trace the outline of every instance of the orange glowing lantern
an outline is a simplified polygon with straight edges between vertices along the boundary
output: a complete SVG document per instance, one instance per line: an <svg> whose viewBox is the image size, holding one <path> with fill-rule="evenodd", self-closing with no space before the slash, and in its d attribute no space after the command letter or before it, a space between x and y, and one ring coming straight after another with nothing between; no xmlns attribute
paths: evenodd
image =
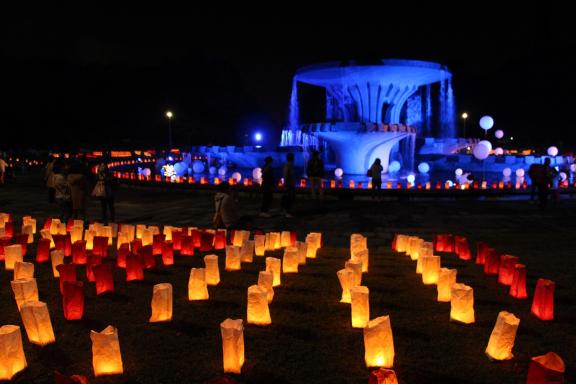
<svg viewBox="0 0 576 384"><path fill-rule="evenodd" d="M84 297L83 282L79 281L68 281L64 283L64 288L62 298L63 303L64 317L68 320L78 320L82 319L83 315L84 307Z"/></svg>
<svg viewBox="0 0 576 384"><path fill-rule="evenodd" d="M264 235L255 235L254 237L255 251L255 255L258 256L263 256L265 255L266 247L266 236Z"/></svg>
<svg viewBox="0 0 576 384"><path fill-rule="evenodd" d="M57 265L64 264L64 255L63 251L61 251L55 250L50 253L51 258L51 262L53 274L54 277L57 278L59 277L59 273L57 269Z"/></svg>
<svg viewBox="0 0 576 384"><path fill-rule="evenodd" d="M22 226L24 227L28 226L32 228L32 234L36 234L37 230L37 220L32 218L31 216L24 216L22 220L23 222Z"/></svg>
<svg viewBox="0 0 576 384"><path fill-rule="evenodd" d="M281 247L288 247L292 246L291 237L291 232L289 231L282 231L281 234Z"/></svg>
<svg viewBox="0 0 576 384"><path fill-rule="evenodd" d="M400 253L402 253L406 252L407 246L407 242L409 237L405 235L399 234L397 235L396 236L396 251Z"/></svg>
<svg viewBox="0 0 576 384"><path fill-rule="evenodd" d="M441 266L441 260L440 256L425 256L421 258L422 260L422 278L423 284L428 285L437 284Z"/></svg>
<svg viewBox="0 0 576 384"><path fill-rule="evenodd" d="M225 268L227 271L231 271L240 270L241 266L240 247L234 246L226 246Z"/></svg>
<svg viewBox="0 0 576 384"><path fill-rule="evenodd" d="M451 306L450 319L459 322L466 324L470 324L475 322L474 303L473 289L465 284L456 283L452 285L451 296Z"/></svg>
<svg viewBox="0 0 576 384"><path fill-rule="evenodd" d="M17 261L14 266L14 276L13 280L23 279L30 278L34 278L34 263L22 262Z"/></svg>
<svg viewBox="0 0 576 384"><path fill-rule="evenodd" d="M351 320L353 328L363 328L367 326L369 321L370 316L369 303L369 291L368 287L362 286L355 286L350 289L351 299Z"/></svg>
<svg viewBox="0 0 576 384"><path fill-rule="evenodd" d="M225 249L226 245L226 230L217 230L214 234L214 249L217 250Z"/></svg>
<svg viewBox="0 0 576 384"><path fill-rule="evenodd" d="M269 271L273 273L273 286L276 287L281 285L281 266L282 262L280 259L272 257L266 257L265 261L266 265L266 271Z"/></svg>
<svg viewBox="0 0 576 384"><path fill-rule="evenodd" d="M253 285L248 288L247 311L247 324L263 325L267 325L271 324L271 319L268 305L267 290L259 285Z"/></svg>
<svg viewBox="0 0 576 384"><path fill-rule="evenodd" d="M352 259L360 262L362 267L362 271L363 273L368 272L369 262L369 250L367 249L363 249L365 250L358 251L353 255Z"/></svg>
<svg viewBox="0 0 576 384"><path fill-rule="evenodd" d="M171 240L169 240L167 241L162 242L162 247L161 251L162 255L162 262L164 266L174 265L174 259L173 244Z"/></svg>
<svg viewBox="0 0 576 384"><path fill-rule="evenodd" d="M250 235L250 231L240 230L237 230L233 231L232 241L232 245L238 246L242 246L243 245L245 241L249 240Z"/></svg>
<svg viewBox="0 0 576 384"><path fill-rule="evenodd" d="M30 225L23 225L21 231L22 235L26 235L27 237L27 243L30 244L34 242L34 231L32 226Z"/></svg>
<svg viewBox="0 0 576 384"><path fill-rule="evenodd" d="M564 380L565 366L564 362L560 356L553 352L549 352L544 355L531 358L528 373L527 384L563 384Z"/></svg>
<svg viewBox="0 0 576 384"><path fill-rule="evenodd" d="M266 237L265 244L266 250L272 251L278 248L276 246L277 241L279 246L280 244L280 234L276 232L269 232L271 233L266 233Z"/></svg>
<svg viewBox="0 0 576 384"><path fill-rule="evenodd" d="M531 313L541 320L554 320L554 299L555 283L550 280L540 278L538 279L531 308Z"/></svg>
<svg viewBox="0 0 576 384"><path fill-rule="evenodd" d="M23 262L22 246L18 244L13 244L15 245L4 246L5 268L7 270L14 270L14 266L16 262Z"/></svg>
<svg viewBox="0 0 576 384"><path fill-rule="evenodd" d="M391 325L389 316L381 316L368 322L367 326L363 329L365 354L365 362L367 367L380 367L391 368L393 365L395 353Z"/></svg>
<svg viewBox="0 0 576 384"><path fill-rule="evenodd" d="M34 301L38 301L38 290L37 286L36 279L32 278L27 279L23 279L15 280L11 281L11 286L17 306L18 306L19 310L23 304L27 302Z"/></svg>
<svg viewBox="0 0 576 384"><path fill-rule="evenodd" d="M82 265L86 264L87 255L86 254L86 241L84 240L79 240L75 242L74 242L72 246L72 262L75 264Z"/></svg>
<svg viewBox="0 0 576 384"><path fill-rule="evenodd" d="M350 303L351 301L350 288L354 285L355 279L354 273L351 269L345 268L338 271L337 274L342 290L342 293L340 303Z"/></svg>
<svg viewBox="0 0 576 384"><path fill-rule="evenodd" d="M296 247L298 251L298 262L301 266L306 264L307 252L307 243L297 241L296 243Z"/></svg>
<svg viewBox="0 0 576 384"><path fill-rule="evenodd" d="M523 299L527 298L526 283L526 269L525 265L521 264L516 264L514 268L514 273L512 283L510 287L510 296L514 297L518 299Z"/></svg>
<svg viewBox="0 0 576 384"><path fill-rule="evenodd" d="M61 264L56 267L58 271L59 275L59 279L60 293L63 294L64 288L64 283L68 281L77 281L76 264Z"/></svg>
<svg viewBox="0 0 576 384"><path fill-rule="evenodd" d="M241 262L245 262L250 263L253 261L254 249L255 244L254 241L249 240L245 240L240 249L240 252Z"/></svg>
<svg viewBox="0 0 576 384"><path fill-rule="evenodd" d="M140 239L142 240L142 245L144 246L153 244L153 235L154 235L153 231L149 228L146 228L141 230L141 235Z"/></svg>
<svg viewBox="0 0 576 384"><path fill-rule="evenodd" d="M29 341L34 344L41 346L44 346L55 342L55 338L48 309L46 303L38 301L24 303L20 309L20 313Z"/></svg>
<svg viewBox="0 0 576 384"><path fill-rule="evenodd" d="M190 301L203 300L209 300L209 295L205 275L205 268L192 268L190 272L189 280L188 285L188 297Z"/></svg>
<svg viewBox="0 0 576 384"><path fill-rule="evenodd" d="M154 285L153 290L153 296L151 302L151 306L152 314L148 322L168 322L172 320L173 304L173 289L171 283L162 283Z"/></svg>
<svg viewBox="0 0 576 384"><path fill-rule="evenodd" d="M83 240L84 229L80 226L81 227L72 227L70 231L70 235L71 243L73 244L77 241Z"/></svg>
<svg viewBox="0 0 576 384"><path fill-rule="evenodd" d="M345 262L345 267L346 269L350 269L354 274L354 278L352 282L352 286L357 286L361 285L362 277L362 263L358 261L349 260Z"/></svg>
<svg viewBox="0 0 576 384"><path fill-rule="evenodd" d="M283 269L283 273L298 273L299 260L298 259L298 249L294 247L289 247L285 249L282 263Z"/></svg>
<svg viewBox="0 0 576 384"><path fill-rule="evenodd" d="M144 280L144 275L142 262L138 256L133 254L128 254L126 257L126 281L139 281Z"/></svg>
<svg viewBox="0 0 576 384"><path fill-rule="evenodd" d="M411 260L418 260L420 256L420 248L421 246L424 242L424 240L416 236L411 236L409 239L408 243L407 254L410 256Z"/></svg>
<svg viewBox="0 0 576 384"><path fill-rule="evenodd" d="M457 269L440 268L440 271L437 284L437 291L438 295L437 297L437 301L442 302L450 302L451 298L452 286L456 284L457 276Z"/></svg>
<svg viewBox="0 0 576 384"><path fill-rule="evenodd" d="M91 230L85 230L84 233L84 239L86 242L86 249L89 250L93 250L94 246L94 237L98 236L97 235L97 233L95 231Z"/></svg>
<svg viewBox="0 0 576 384"><path fill-rule="evenodd" d="M484 272L487 275L498 275L499 270L500 258L500 254L496 250L492 248L488 248L485 253Z"/></svg>
<svg viewBox="0 0 576 384"><path fill-rule="evenodd" d="M218 262L218 255L207 255L204 257L205 269L205 277L207 285L218 285L220 281L219 267Z"/></svg>
<svg viewBox="0 0 576 384"><path fill-rule="evenodd" d="M519 263L519 258L514 256L508 255L501 255L500 260L498 279L499 283L510 286L512 284L515 270L515 265Z"/></svg>
<svg viewBox="0 0 576 384"><path fill-rule="evenodd" d="M269 271L260 271L259 273L258 282L258 286L259 286L266 290L268 303L271 303L273 299L274 295L273 284L273 273Z"/></svg>
<svg viewBox="0 0 576 384"><path fill-rule="evenodd" d="M240 374L244 361L244 348L243 325L242 319L237 319L235 320L228 318L220 324L223 352L223 367L225 372Z"/></svg>
<svg viewBox="0 0 576 384"><path fill-rule="evenodd" d="M513 358L512 350L520 320L513 314L502 310L498 315L496 323L489 339L488 345L485 352L489 358L496 360L507 360Z"/></svg>
<svg viewBox="0 0 576 384"><path fill-rule="evenodd" d="M11 380L13 376L27 367L27 363L24 353L20 327L15 325L5 325L0 328L0 380Z"/></svg>
<svg viewBox="0 0 576 384"><path fill-rule="evenodd" d="M114 290L113 269L111 264L101 264L92 267L94 274L96 286L96 294L98 295L102 294L106 292L113 292Z"/></svg>
<svg viewBox="0 0 576 384"><path fill-rule="evenodd" d="M92 342L92 359L94 372L95 376L123 374L123 366L118 335L118 330L112 326L108 326L102 332L91 331L90 337Z"/></svg>
<svg viewBox="0 0 576 384"><path fill-rule="evenodd" d="M397 377L394 370L383 368L378 368L380 369L370 371L369 381L368 384L398 384Z"/></svg>

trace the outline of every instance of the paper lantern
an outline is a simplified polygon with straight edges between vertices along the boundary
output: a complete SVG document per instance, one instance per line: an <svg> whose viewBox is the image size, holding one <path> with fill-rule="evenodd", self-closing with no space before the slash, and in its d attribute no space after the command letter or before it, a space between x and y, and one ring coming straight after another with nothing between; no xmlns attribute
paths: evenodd
<svg viewBox="0 0 576 384"><path fill-rule="evenodd" d="M30 278L34 278L34 263L22 262L17 261L14 266L14 276L13 280L23 279Z"/></svg>
<svg viewBox="0 0 576 384"><path fill-rule="evenodd" d="M350 290L355 284L356 280L354 271L347 268L345 268L338 271L337 274L342 290L342 293L340 303L351 303L351 297Z"/></svg>
<svg viewBox="0 0 576 384"><path fill-rule="evenodd" d="M354 256L356 260L360 261L361 262L362 270L363 274L368 272L369 264L369 251L368 249L364 249L364 250L356 252Z"/></svg>
<svg viewBox="0 0 576 384"><path fill-rule="evenodd" d="M94 231L90 230L85 230L84 235L84 239L86 242L86 249L89 250L93 250L94 246L94 237L98 236L96 235L98 234Z"/></svg>
<svg viewBox="0 0 576 384"><path fill-rule="evenodd" d="M172 232L172 236L173 248L175 251L181 251L183 233L181 230L177 231L173 230Z"/></svg>
<svg viewBox="0 0 576 384"><path fill-rule="evenodd" d="M487 275L498 275L499 270L500 258L500 254L496 250L492 248L488 248L485 253L484 272Z"/></svg>
<svg viewBox="0 0 576 384"><path fill-rule="evenodd" d="M277 241L279 246L280 244L280 234L276 232L269 232L271 233L266 233L266 238L265 242L266 250L272 251L276 249L276 245Z"/></svg>
<svg viewBox="0 0 576 384"><path fill-rule="evenodd" d="M282 262L280 259L272 257L266 257L265 261L266 265L266 271L269 271L273 273L273 286L276 287L281 285L281 266Z"/></svg>
<svg viewBox="0 0 576 384"><path fill-rule="evenodd" d="M307 252L307 243L298 241L295 242L295 247L297 248L298 256L298 261L299 265L304 265L306 264Z"/></svg>
<svg viewBox="0 0 576 384"><path fill-rule="evenodd" d="M353 285L351 286L359 286L361 285L362 277L362 263L358 261L349 260L345 262L345 267L346 269L350 269L354 274L354 279L352 283Z"/></svg>
<svg viewBox="0 0 576 384"><path fill-rule="evenodd" d="M93 267L102 263L102 258L99 256L91 255L87 257L86 270L86 276L88 281L93 282L95 281L95 277L93 271Z"/></svg>
<svg viewBox="0 0 576 384"><path fill-rule="evenodd" d="M144 229L143 228L141 235L142 245L144 246L153 244L153 238L154 234L152 230L148 228Z"/></svg>
<svg viewBox="0 0 576 384"><path fill-rule="evenodd" d="M143 264L138 256L133 254L128 254L126 257L126 281L139 281L144 280Z"/></svg>
<svg viewBox="0 0 576 384"><path fill-rule="evenodd" d="M59 277L59 273L57 269L57 265L64 264L64 255L63 251L61 251L55 250L50 253L52 269L54 278L58 278Z"/></svg>
<svg viewBox="0 0 576 384"><path fill-rule="evenodd" d="M214 248L214 240L215 234L210 232L201 232L200 235L200 245L199 247L201 252L205 252L212 251ZM224 243L224 247L218 249L224 249L226 243L225 239L225 235L223 239L222 238L220 234L219 237L219 242L218 246L220 247L222 246L222 242Z"/></svg>
<svg viewBox="0 0 576 384"><path fill-rule="evenodd" d="M192 268L190 272L189 280L188 285L188 298L190 301L203 300L208 300L209 296L205 274L205 268Z"/></svg>
<svg viewBox="0 0 576 384"><path fill-rule="evenodd" d="M86 248L86 241L84 240L79 240L75 242L74 242L72 246L72 263L80 265L82 265L86 264L87 259Z"/></svg>
<svg viewBox="0 0 576 384"><path fill-rule="evenodd" d="M243 241L249 240L250 235L250 231L238 230L234 230L232 236L232 245L239 246L243 246L241 245L245 242Z"/></svg>
<svg viewBox="0 0 576 384"><path fill-rule="evenodd" d="M144 246L138 250L138 255L145 269L154 269L156 266L156 261L154 256L153 253L152 245L146 245L148 246Z"/></svg>
<svg viewBox="0 0 576 384"><path fill-rule="evenodd" d="M32 233L35 234L36 234L37 230L37 220L32 218L31 216L24 216L22 220L23 222L23 227L28 226L30 226L32 229Z"/></svg>
<svg viewBox="0 0 576 384"><path fill-rule="evenodd" d="M502 310L498 315L496 322L489 339L488 345L485 352L489 358L496 360L507 360L513 358L512 350L520 320L513 314Z"/></svg>
<svg viewBox="0 0 576 384"><path fill-rule="evenodd" d="M124 234L127 237L128 241L128 242L132 242L135 238L135 227L134 225L126 224L122 224L120 228L120 232Z"/></svg>
<svg viewBox="0 0 576 384"><path fill-rule="evenodd" d="M322 237L321 233L316 233L312 232L314 233L309 233L306 237L305 242L306 242L308 246L307 253L307 257L310 258L316 258L317 252L317 250L321 248L322 244Z"/></svg>
<svg viewBox="0 0 576 384"><path fill-rule="evenodd" d="M470 287L464 284L457 283L452 285L451 294L451 306L450 319L456 321L466 324L470 324L475 322L474 303L473 288Z"/></svg>
<svg viewBox="0 0 576 384"><path fill-rule="evenodd" d="M514 297L518 299L523 299L527 298L526 283L526 269L525 265L519 264L514 265L514 273L512 283L510 286L510 296Z"/></svg>
<svg viewBox="0 0 576 384"><path fill-rule="evenodd" d="M108 255L108 245L109 239L108 237L100 236L95 236L93 239L93 254L97 256L103 257L107 257Z"/></svg>
<svg viewBox="0 0 576 384"><path fill-rule="evenodd" d="M96 286L96 294L98 295L102 294L106 292L113 292L114 290L113 270L111 264L101 264L93 267L94 274Z"/></svg>
<svg viewBox="0 0 576 384"><path fill-rule="evenodd" d="M192 236L184 235L183 235L181 239L181 245L180 254L183 256L193 256L194 254L194 240Z"/></svg>
<svg viewBox="0 0 576 384"><path fill-rule="evenodd" d="M59 234L59 227L61 223L59 219L55 218L52 218L48 229L51 235Z"/></svg>
<svg viewBox="0 0 576 384"><path fill-rule="evenodd" d="M397 377L394 370L382 368L370 371L369 381L368 384L398 384Z"/></svg>
<svg viewBox="0 0 576 384"><path fill-rule="evenodd" d="M34 344L44 346L55 342L55 338L47 305L43 302L35 301L24 303L20 309L20 313L29 341Z"/></svg>
<svg viewBox="0 0 576 384"><path fill-rule="evenodd" d="M449 234L440 234L435 236L434 242L435 246L435 250L439 252L454 252L454 239L453 235Z"/></svg>
<svg viewBox="0 0 576 384"><path fill-rule="evenodd" d="M560 356L553 352L549 352L544 355L531 358L526 384L563 384L564 380L565 366L564 362Z"/></svg>
<svg viewBox="0 0 576 384"><path fill-rule="evenodd" d="M500 255L500 263L499 267L498 280L501 284L510 286L512 284L515 270L515 265L518 264L519 258L514 256L508 255Z"/></svg>
<svg viewBox="0 0 576 384"><path fill-rule="evenodd" d="M381 316L368 322L367 326L363 329L365 356L365 362L367 367L381 367L390 368L393 366L394 358L394 346L391 325L389 316Z"/></svg>
<svg viewBox="0 0 576 384"><path fill-rule="evenodd" d="M411 259L412 260L418 260L420 256L420 250L424 241L424 240L418 237L414 236L409 238L408 247L407 252Z"/></svg>
<svg viewBox="0 0 576 384"><path fill-rule="evenodd" d="M49 239L50 241L50 247L52 250L55 246L52 236L49 230L46 230L44 229L40 231L41 238Z"/></svg>
<svg viewBox="0 0 576 384"><path fill-rule="evenodd" d="M84 297L83 282L79 281L72 282L68 281L64 283L64 287L62 297L64 316L68 320L78 320L82 319L83 315L84 307Z"/></svg>
<svg viewBox="0 0 576 384"><path fill-rule="evenodd" d="M192 237L193 241L193 246L198 248L201 246L202 242L202 232L196 228L190 228L185 230L183 235L190 236Z"/></svg>
<svg viewBox="0 0 576 384"><path fill-rule="evenodd" d="M138 239L142 239L143 233L145 229L146 231L146 225L141 224L137 224L135 228L135 237Z"/></svg>
<svg viewBox="0 0 576 384"><path fill-rule="evenodd" d="M420 247L418 253L419 258L425 256L433 256L433 251L434 249L433 242L425 242L425 241L420 243Z"/></svg>
<svg viewBox="0 0 576 384"><path fill-rule="evenodd" d="M455 252L461 260L471 260L471 254L468 242L466 238L461 236L455 236Z"/></svg>
<svg viewBox="0 0 576 384"><path fill-rule="evenodd" d="M402 253L406 252L407 246L407 244L409 237L405 235L399 234L397 235L396 244L396 251L400 253Z"/></svg>
<svg viewBox="0 0 576 384"><path fill-rule="evenodd" d="M457 276L457 269L440 268L440 271L437 284L437 301L442 302L450 302L451 298L452 286L456 284Z"/></svg>
<svg viewBox="0 0 576 384"><path fill-rule="evenodd" d="M24 353L20 327L15 325L5 325L0 328L0 380L11 380L13 376L27 367L27 363Z"/></svg>
<svg viewBox="0 0 576 384"><path fill-rule="evenodd" d="M271 319L268 305L267 290L259 285L253 285L248 288L247 311L247 324L263 325L267 325L271 324Z"/></svg>
<svg viewBox="0 0 576 384"><path fill-rule="evenodd" d="M298 273L298 267L299 263L298 256L298 249L294 247L289 247L285 249L282 262L283 269L283 273Z"/></svg>
<svg viewBox="0 0 576 384"><path fill-rule="evenodd" d="M426 256L422 258L422 278L423 284L428 285L437 284L440 271L441 263L440 256Z"/></svg>
<svg viewBox="0 0 576 384"><path fill-rule="evenodd" d="M550 280L539 278L537 282L531 309L532 314L533 314L541 320L553 320L554 316L554 299L555 283Z"/></svg>
<svg viewBox="0 0 576 384"><path fill-rule="evenodd" d="M254 236L255 254L257 256L263 256L265 255L266 247L266 236L264 235L256 235Z"/></svg>
<svg viewBox="0 0 576 384"><path fill-rule="evenodd" d="M172 320L173 304L173 289L171 283L162 283L154 285L153 290L153 296L151 302L151 308L152 314L148 322L167 322Z"/></svg>
<svg viewBox="0 0 576 384"><path fill-rule="evenodd" d="M290 231L282 231L281 234L281 238L280 243L281 241L281 247L288 247L292 246L291 239L291 235Z"/></svg>
<svg viewBox="0 0 576 384"><path fill-rule="evenodd" d="M117 250L116 267L121 268L126 268L126 258L127 256L130 252L129 244L125 243L120 246L121 247Z"/></svg>
<svg viewBox="0 0 576 384"><path fill-rule="evenodd" d="M222 339L223 355L223 367L225 372L240 374L244 361L244 348L243 325L242 319L237 319L235 320L228 318L220 324L220 327Z"/></svg>
<svg viewBox="0 0 576 384"><path fill-rule="evenodd" d="M204 257L205 269L205 276L206 284L211 285L218 285L220 281L219 267L218 262L218 255L207 255Z"/></svg>
<svg viewBox="0 0 576 384"><path fill-rule="evenodd" d="M225 269L229 271L241 270L241 258L240 254L241 248L236 246L226 246Z"/></svg>
<svg viewBox="0 0 576 384"><path fill-rule="evenodd" d="M548 155L553 157L557 156L559 151L557 147L553 146L551 146L547 149L547 153Z"/></svg>
<svg viewBox="0 0 576 384"><path fill-rule="evenodd" d="M118 335L118 330L112 326L108 326L102 332L91 331L90 337L92 342L92 359L94 372L95 376L123 374L123 366Z"/></svg>
<svg viewBox="0 0 576 384"><path fill-rule="evenodd" d="M485 264L486 256L490 248L487 243L479 242L477 244L477 249L476 264L479 265L483 265Z"/></svg>
<svg viewBox="0 0 576 384"><path fill-rule="evenodd" d="M79 241L83 240L83 237L84 231L83 227L72 227L70 233L70 237L72 245L73 244L77 241Z"/></svg>
<svg viewBox="0 0 576 384"><path fill-rule="evenodd" d="M153 235L153 239L152 250L154 255L161 255L162 253L162 245L165 240L165 235L163 234L155 234Z"/></svg>
<svg viewBox="0 0 576 384"><path fill-rule="evenodd" d="M36 279L32 278L24 279L15 280L11 281L11 287L13 291L16 303L19 310L24 303L32 301L38 301L38 290L37 286Z"/></svg>
<svg viewBox="0 0 576 384"><path fill-rule="evenodd" d="M351 299L351 320L353 328L362 328L366 327L369 321L370 316L369 303L369 291L368 287L362 286L355 286L350 289Z"/></svg>
<svg viewBox="0 0 576 384"><path fill-rule="evenodd" d="M71 254L71 246L70 239L68 235L64 235L56 234L57 235L53 235L54 245L55 243L55 249L64 252L64 256L70 256Z"/></svg>
<svg viewBox="0 0 576 384"><path fill-rule="evenodd" d="M266 290L268 303L271 303L273 299L274 295L273 284L273 273L269 271L260 271L259 273L258 282L258 286Z"/></svg>
<svg viewBox="0 0 576 384"><path fill-rule="evenodd" d="M249 240L245 240L240 249L240 252L241 262L245 262L250 263L253 261L254 249L254 241Z"/></svg>
<svg viewBox="0 0 576 384"><path fill-rule="evenodd" d="M27 251L27 246L29 241L29 235L27 234L17 234L14 239L15 244L19 244L21 246L22 250L22 255L26 257Z"/></svg>
<svg viewBox="0 0 576 384"><path fill-rule="evenodd" d="M169 266L174 264L174 259L173 244L171 240L167 240L162 242L162 247L161 251L162 257L162 262L164 266Z"/></svg>
<svg viewBox="0 0 576 384"><path fill-rule="evenodd" d="M22 248L20 244L13 244L15 245L4 246L5 268L7 270L14 270L14 266L17 261L21 262L23 261Z"/></svg>
<svg viewBox="0 0 576 384"><path fill-rule="evenodd" d="M58 271L59 275L59 281L60 293L63 294L64 287L64 283L68 281L72 282L77 281L76 264L61 264L56 267Z"/></svg>
<svg viewBox="0 0 576 384"><path fill-rule="evenodd" d="M49 261L50 243L51 243L50 239L40 239L38 242L36 256L36 261L37 263L41 263L48 262Z"/></svg>

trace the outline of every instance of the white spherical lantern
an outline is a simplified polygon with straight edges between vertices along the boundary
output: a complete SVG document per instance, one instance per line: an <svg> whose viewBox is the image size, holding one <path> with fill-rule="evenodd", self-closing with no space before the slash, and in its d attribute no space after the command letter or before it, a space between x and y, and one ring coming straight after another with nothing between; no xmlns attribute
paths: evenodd
<svg viewBox="0 0 576 384"><path fill-rule="evenodd" d="M401 166L399 162L397 161L392 161L389 165L388 171L393 173L394 172L398 172L401 168Z"/></svg>
<svg viewBox="0 0 576 384"><path fill-rule="evenodd" d="M225 176L227 172L227 168L225 166L221 166L218 170L218 174L220 177L224 177Z"/></svg>
<svg viewBox="0 0 576 384"><path fill-rule="evenodd" d="M574 173L575 171L576 173L576 162L575 164L571 164L570 167L570 171Z"/></svg>
<svg viewBox="0 0 576 384"><path fill-rule="evenodd" d="M558 148L554 146L552 146L548 148L547 153L550 156L554 157L558 155Z"/></svg>
<svg viewBox="0 0 576 384"><path fill-rule="evenodd" d="M151 175L151 171L150 168L144 168L142 171L142 175L146 176L147 177Z"/></svg>
<svg viewBox="0 0 576 384"><path fill-rule="evenodd" d="M500 147L498 147L494 149L494 154L498 156L500 156L504 154L504 152L502 148Z"/></svg>
<svg viewBox="0 0 576 384"><path fill-rule="evenodd" d="M511 168L505 168L502 172L504 177L510 177L512 172Z"/></svg>
<svg viewBox="0 0 576 384"><path fill-rule="evenodd" d="M561 179L561 181L565 181L567 178L567 174L565 172L561 172L560 171L559 176Z"/></svg>
<svg viewBox="0 0 576 384"><path fill-rule="evenodd" d="M460 168L459 168L455 170L455 175L457 176L461 176L463 174L463 170Z"/></svg>
<svg viewBox="0 0 576 384"><path fill-rule="evenodd" d="M480 143L479 143L474 146L473 151L474 157L479 160L483 160L487 158L489 155L490 150L487 146Z"/></svg>
<svg viewBox="0 0 576 384"><path fill-rule="evenodd" d="M481 144L487 147L489 152L490 151L492 150L492 145L490 141L486 140L482 140L477 144Z"/></svg>
<svg viewBox="0 0 576 384"><path fill-rule="evenodd" d="M203 162L199 160L194 160L193 164L192 165L192 169L195 174L204 172L205 168L205 166Z"/></svg>
<svg viewBox="0 0 576 384"><path fill-rule="evenodd" d="M486 115L481 118L479 122L481 128L487 131L488 130L490 130L494 125L494 121L492 117Z"/></svg>
<svg viewBox="0 0 576 384"><path fill-rule="evenodd" d="M337 178L341 178L343 176L343 172L342 168L336 168L334 172L334 174Z"/></svg>
<svg viewBox="0 0 576 384"><path fill-rule="evenodd" d="M419 164L418 167L419 172L425 174L429 172L430 168L429 164L425 162L423 162Z"/></svg>
<svg viewBox="0 0 576 384"><path fill-rule="evenodd" d="M495 136L497 139L501 139L504 137L504 133L503 130L496 130L495 132Z"/></svg>
<svg viewBox="0 0 576 384"><path fill-rule="evenodd" d="M241 181L242 177L240 173L238 172L234 172L233 174L232 172L231 178L235 180L238 184Z"/></svg>
<svg viewBox="0 0 576 384"><path fill-rule="evenodd" d="M212 175L216 174L217 170L216 167L212 166L210 167L209 168L209 174Z"/></svg>
<svg viewBox="0 0 576 384"><path fill-rule="evenodd" d="M414 184L415 180L415 175L411 174L410 173L407 177L407 181L411 184Z"/></svg>
<svg viewBox="0 0 576 384"><path fill-rule="evenodd" d="M254 180L260 180L262 177L262 169L258 167L255 167L252 172L252 176Z"/></svg>
<svg viewBox="0 0 576 384"><path fill-rule="evenodd" d="M517 177L524 177L525 173L524 169L522 168L518 168L520 169L517 169L515 173Z"/></svg>

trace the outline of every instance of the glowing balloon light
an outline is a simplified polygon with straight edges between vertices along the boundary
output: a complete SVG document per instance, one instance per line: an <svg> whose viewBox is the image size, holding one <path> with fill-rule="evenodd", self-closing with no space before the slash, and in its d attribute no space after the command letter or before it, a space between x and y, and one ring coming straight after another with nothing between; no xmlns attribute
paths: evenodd
<svg viewBox="0 0 576 384"><path fill-rule="evenodd" d="M479 122L481 128L485 130L485 131L489 130L494 126L494 122L493 118L487 115L481 118Z"/></svg>
<svg viewBox="0 0 576 384"><path fill-rule="evenodd" d="M503 171L503 176L508 177L510 177L512 172L513 171L509 168L505 168Z"/></svg>
<svg viewBox="0 0 576 384"><path fill-rule="evenodd" d="M341 178L343 176L343 172L342 168L336 168L334 172L334 173L337 178Z"/></svg>
<svg viewBox="0 0 576 384"><path fill-rule="evenodd" d="M476 159L480 160L484 160L485 159L489 156L490 148L489 148L481 142L476 145L475 145L473 149L473 153Z"/></svg>
<svg viewBox="0 0 576 384"><path fill-rule="evenodd" d="M455 170L455 175L457 176L461 176L463 174L463 170L460 168L459 168Z"/></svg>
<svg viewBox="0 0 576 384"><path fill-rule="evenodd" d="M225 166L221 166L218 170L218 172L219 176L223 177L225 176L227 172L227 168Z"/></svg>
<svg viewBox="0 0 576 384"><path fill-rule="evenodd" d="M397 161L392 161L389 165L389 169L388 167L389 172L398 172L401 168L401 164Z"/></svg>
<svg viewBox="0 0 576 384"><path fill-rule="evenodd" d="M517 177L524 177L525 173L524 169L520 168L515 171L517 172L515 172Z"/></svg>
<svg viewBox="0 0 576 384"><path fill-rule="evenodd" d="M504 132L501 130L496 130L495 133L495 137L498 139L502 139L504 136Z"/></svg>
<svg viewBox="0 0 576 384"><path fill-rule="evenodd" d="M494 149L494 154L498 156L500 156L504 154L504 152L502 148L500 147L498 147Z"/></svg>
<svg viewBox="0 0 576 384"><path fill-rule="evenodd" d="M558 148L554 146L552 146L547 149L547 154L550 156L554 157L558 155Z"/></svg>
<svg viewBox="0 0 576 384"><path fill-rule="evenodd" d="M423 162L419 164L418 167L419 172L425 174L429 172L430 168L429 164L425 162Z"/></svg>
<svg viewBox="0 0 576 384"><path fill-rule="evenodd" d="M241 183L240 182L242 178L241 174L239 172L235 172L231 175L232 179L234 179L237 183Z"/></svg>
<svg viewBox="0 0 576 384"><path fill-rule="evenodd" d="M407 181L411 184L413 184L415 181L415 176L412 174L411 174L407 176Z"/></svg>
<svg viewBox="0 0 576 384"><path fill-rule="evenodd" d="M216 167L212 166L209 169L209 173L210 175L214 175L215 174L217 170L216 171Z"/></svg>
<svg viewBox="0 0 576 384"><path fill-rule="evenodd" d="M192 165L193 172L196 174L204 172L205 168L204 163L199 160L195 160Z"/></svg>
<svg viewBox="0 0 576 384"><path fill-rule="evenodd" d="M262 177L262 172L261 168L258 167L253 169L252 174L253 179L258 180L260 180Z"/></svg>

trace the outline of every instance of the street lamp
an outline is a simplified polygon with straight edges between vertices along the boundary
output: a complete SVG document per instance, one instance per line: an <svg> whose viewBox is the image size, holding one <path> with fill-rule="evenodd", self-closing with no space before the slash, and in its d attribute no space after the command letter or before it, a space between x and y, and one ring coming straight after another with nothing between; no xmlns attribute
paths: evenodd
<svg viewBox="0 0 576 384"><path fill-rule="evenodd" d="M172 148L172 133L171 122L173 117L173 113L171 111L167 111L166 114L167 119L168 117L168 126L169 130L168 145L168 150L170 151Z"/></svg>
<svg viewBox="0 0 576 384"><path fill-rule="evenodd" d="M468 115L465 111L461 116L464 122L463 123L463 137L466 138L466 123L468 116Z"/></svg>

